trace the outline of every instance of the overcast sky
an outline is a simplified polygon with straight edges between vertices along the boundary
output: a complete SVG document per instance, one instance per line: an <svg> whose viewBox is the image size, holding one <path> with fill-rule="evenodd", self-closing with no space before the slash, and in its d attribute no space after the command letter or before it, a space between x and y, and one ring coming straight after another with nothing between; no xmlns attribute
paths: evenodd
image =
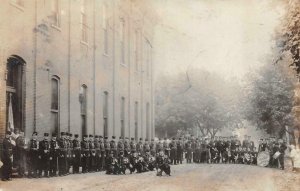
<svg viewBox="0 0 300 191"><path fill-rule="evenodd" d="M242 78L247 71L258 67L265 63L271 53L271 48L274 44L274 30L280 21L280 17L284 13L282 5L279 0L177 0L153 0L159 18L155 33L155 37L154 41L155 47L155 55L154 59L156 74L172 74L196 67L205 69L216 72L229 78L234 77Z"/></svg>

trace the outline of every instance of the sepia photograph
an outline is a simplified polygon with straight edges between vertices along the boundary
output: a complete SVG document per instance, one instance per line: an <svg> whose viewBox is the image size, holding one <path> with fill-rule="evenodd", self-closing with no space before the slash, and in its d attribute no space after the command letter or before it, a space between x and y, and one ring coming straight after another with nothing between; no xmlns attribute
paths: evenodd
<svg viewBox="0 0 300 191"><path fill-rule="evenodd" d="M300 191L300 0L0 0L0 191Z"/></svg>

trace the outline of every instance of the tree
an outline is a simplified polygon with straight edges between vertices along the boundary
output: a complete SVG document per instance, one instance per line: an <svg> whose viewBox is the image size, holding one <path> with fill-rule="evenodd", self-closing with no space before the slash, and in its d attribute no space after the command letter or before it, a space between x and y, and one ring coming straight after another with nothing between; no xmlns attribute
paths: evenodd
<svg viewBox="0 0 300 191"><path fill-rule="evenodd" d="M266 64L254 75L253 75L248 79L249 81L247 92L248 96L247 103L247 107L245 107L245 115L247 119L259 128L264 130L268 133L273 135L282 137L284 135L286 126L291 127L293 124L293 116L291 112L293 105L294 86L292 80L285 73L281 65L276 65Z"/></svg>
<svg viewBox="0 0 300 191"><path fill-rule="evenodd" d="M157 113L156 122L156 131L159 136L175 136L179 130L187 133L191 133L198 130L200 135L213 137L223 128L233 127L241 121L238 111L235 107L237 107L240 93L240 88L238 84L233 81L226 80L212 73L206 71L194 69L187 77L187 73L181 73L175 76L163 77L159 80L165 82L158 84L156 91L156 109Z"/></svg>

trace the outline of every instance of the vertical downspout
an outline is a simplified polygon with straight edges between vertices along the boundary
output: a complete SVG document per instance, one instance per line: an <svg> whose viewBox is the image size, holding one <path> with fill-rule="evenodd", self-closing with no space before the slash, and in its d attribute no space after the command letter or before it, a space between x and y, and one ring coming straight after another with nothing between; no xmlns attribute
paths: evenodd
<svg viewBox="0 0 300 191"><path fill-rule="evenodd" d="M70 109L71 111L70 104L70 100L71 82L71 64L71 3L70 1L72 0L69 0L68 5L68 10L69 14L68 15L69 19L68 28L68 132L72 131L71 130L70 123Z"/></svg>
<svg viewBox="0 0 300 191"><path fill-rule="evenodd" d="M37 91L36 93L37 79L37 73L36 69L37 65L37 32L35 32L34 41L34 66L33 83L33 128L35 132L36 130L36 97ZM35 28L37 28L37 0L35 0L35 14L34 18Z"/></svg>
<svg viewBox="0 0 300 191"><path fill-rule="evenodd" d="M94 91L93 92L93 132L94 136L96 134L95 121L95 111L96 105L95 107L96 101L96 82L94 81L96 81L95 77L96 79L96 60L95 56L96 46L95 33L96 27L95 22L96 24L95 20L96 16L95 15L96 7L95 9L96 3L96 1L94 1L93 16L93 30L94 28L93 33L93 87Z"/></svg>

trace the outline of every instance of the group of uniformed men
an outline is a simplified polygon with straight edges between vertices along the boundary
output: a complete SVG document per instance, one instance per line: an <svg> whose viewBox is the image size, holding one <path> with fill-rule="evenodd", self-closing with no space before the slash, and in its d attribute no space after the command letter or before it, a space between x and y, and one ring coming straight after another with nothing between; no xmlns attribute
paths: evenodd
<svg viewBox="0 0 300 191"><path fill-rule="evenodd" d="M226 163L249 164L257 164L257 160L258 152L268 150L270 154L270 162L269 166L274 167L279 166L283 169L284 167L283 158L286 147L282 140L276 141L275 139L267 140L260 140L259 149L257 150L250 136L245 135L245 139L241 142L237 136L208 138L204 137L196 138L192 136L188 138L172 138L171 141L166 138L157 141L140 138L137 143L134 138L120 137L117 142L114 135L110 141L107 136L104 137L96 135L84 135L81 141L78 134L72 135L71 133L61 132L60 137L53 133L50 140L49 134L45 132L43 140L39 141L37 136L38 132L33 132L31 140L27 144L24 136L24 132L17 132L17 136L14 136L15 144L12 138L11 133L8 131L3 142L3 155L2 180L10 180L13 165L18 169L18 173L20 177L25 176L25 171L28 172L26 176L30 177L44 177L63 176L71 173L79 173L82 166L82 173L102 171L106 171L106 174L125 174L127 169L132 173L135 172L139 173L151 170L157 169L157 175L161 175L163 171L170 176L170 164L182 164L184 157L187 163ZM280 152L281 156L275 159L273 155Z"/></svg>
<svg viewBox="0 0 300 191"><path fill-rule="evenodd" d="M144 142L142 138L136 143L135 138L127 138L119 137L119 141L114 135L110 141L107 136L89 135L84 135L81 141L78 134L72 135L71 133L61 132L59 139L54 132L50 138L49 133L44 133L43 140L38 141L38 132L33 132L31 140L27 143L23 132L12 133L8 130L3 141L3 155L1 160L3 161L2 174L2 181L10 180L13 167L17 168L19 177L27 176L31 178L61 176L67 175L71 172L75 174L80 172L80 166L82 173L104 171L108 174L116 174L125 173L125 169L121 170L121 163L127 168L132 172L143 172L157 168L169 175L168 170L167 160L165 154L156 150L156 145L153 138L150 143L146 138ZM116 169L115 160L116 160L120 169ZM128 159L127 164L123 164L127 161L120 158Z"/></svg>

